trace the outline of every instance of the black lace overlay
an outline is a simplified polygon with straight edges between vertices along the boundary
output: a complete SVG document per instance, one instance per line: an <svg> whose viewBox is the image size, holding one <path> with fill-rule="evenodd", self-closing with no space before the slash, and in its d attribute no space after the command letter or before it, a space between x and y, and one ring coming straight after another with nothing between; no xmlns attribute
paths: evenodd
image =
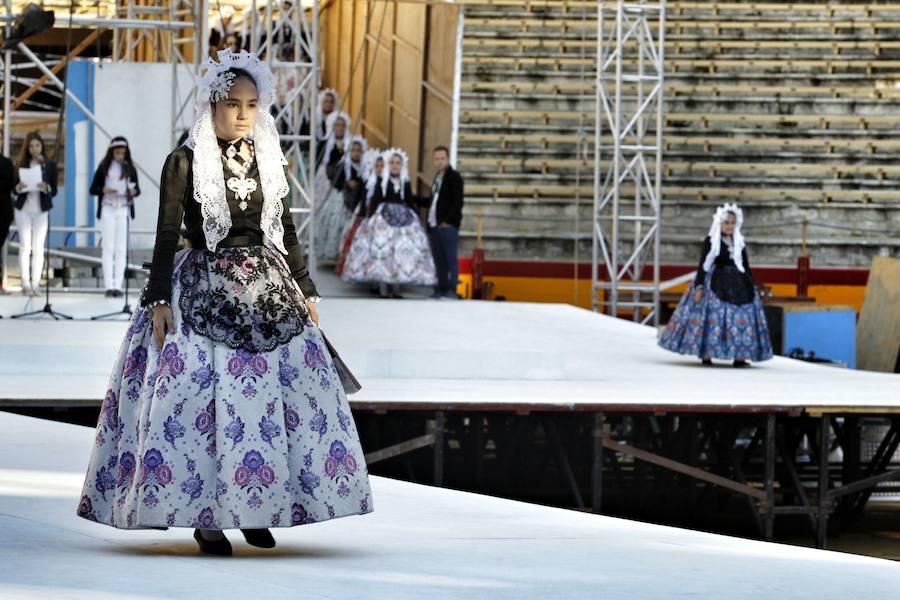
<svg viewBox="0 0 900 600"><path fill-rule="evenodd" d="M405 227L411 225L416 215L404 204L395 203L391 202L387 202L382 209L381 215L390 226L395 227Z"/></svg>
<svg viewBox="0 0 900 600"><path fill-rule="evenodd" d="M756 294L753 280L747 274L740 272L734 263L722 265L716 265L712 273L710 286L720 300L736 305L752 303Z"/></svg>
<svg viewBox="0 0 900 600"><path fill-rule="evenodd" d="M261 245L219 248L214 252L196 249L187 251L187 255L181 263L177 274L180 291L178 303L182 318L194 332L229 347L255 353L271 351L303 332L309 316L302 293L298 290L284 261L277 251Z"/></svg>

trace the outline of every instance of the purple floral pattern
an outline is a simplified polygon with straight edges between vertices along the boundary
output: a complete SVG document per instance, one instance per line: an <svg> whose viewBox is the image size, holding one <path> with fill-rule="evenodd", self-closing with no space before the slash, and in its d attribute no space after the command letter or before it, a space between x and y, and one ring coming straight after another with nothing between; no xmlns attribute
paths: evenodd
<svg viewBox="0 0 900 600"><path fill-rule="evenodd" d="M97 425L95 442L76 514L87 519L121 528L167 527L289 527L371 512L372 502L367 472L354 421L318 329L310 324L272 350L229 347L186 326L180 310L174 309L175 331L167 335L162 352L153 343L149 309L135 311L113 372ZM191 250L183 250L176 256L172 297L181 294L180 267ZM267 286L295 286L283 277L286 267L263 278ZM262 248L270 261L284 261L278 254ZM253 303L232 288L238 301ZM247 294L258 288L248 285ZM239 277L251 274L240 270Z"/></svg>

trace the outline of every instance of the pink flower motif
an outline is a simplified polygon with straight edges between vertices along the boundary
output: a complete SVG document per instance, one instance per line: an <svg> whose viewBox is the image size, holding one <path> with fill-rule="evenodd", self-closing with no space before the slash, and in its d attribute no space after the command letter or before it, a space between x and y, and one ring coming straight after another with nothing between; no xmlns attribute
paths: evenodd
<svg viewBox="0 0 900 600"><path fill-rule="evenodd" d="M250 361L251 367L255 374L260 376L266 373L268 369L267 363L264 357L260 355L255 355Z"/></svg>
<svg viewBox="0 0 900 600"><path fill-rule="evenodd" d="M168 465L163 464L158 467L155 471L156 479L160 485L164 486L172 481L172 471Z"/></svg>
<svg viewBox="0 0 900 600"><path fill-rule="evenodd" d="M330 456L325 460L325 468L326 474L330 477L334 477L337 471L338 465L338 461L334 457Z"/></svg>
<svg viewBox="0 0 900 600"><path fill-rule="evenodd" d="M357 464L354 457L348 453L343 457L343 464L348 473L353 474L357 468Z"/></svg>
<svg viewBox="0 0 900 600"><path fill-rule="evenodd" d="M258 474L261 482L264 486L268 486L275 482L275 473L273 469L268 465L264 465L259 469Z"/></svg>
<svg viewBox="0 0 900 600"><path fill-rule="evenodd" d="M239 357L235 356L230 359L228 365L228 370L231 375L235 377L240 376L244 369L245 364L243 360Z"/></svg>
<svg viewBox="0 0 900 600"><path fill-rule="evenodd" d="M170 361L169 365L171 374L173 375L177 375L181 374L184 370L185 363L183 359L179 356L174 356Z"/></svg>
<svg viewBox="0 0 900 600"><path fill-rule="evenodd" d="M243 487L247 485L251 477L251 471L247 467L243 466L239 466L235 473L235 481L239 486Z"/></svg>

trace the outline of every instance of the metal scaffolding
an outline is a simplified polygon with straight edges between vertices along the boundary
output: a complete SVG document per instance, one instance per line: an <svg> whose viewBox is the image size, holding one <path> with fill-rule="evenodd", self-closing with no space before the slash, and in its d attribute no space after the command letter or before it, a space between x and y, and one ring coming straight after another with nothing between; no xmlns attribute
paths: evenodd
<svg viewBox="0 0 900 600"><path fill-rule="evenodd" d="M633 2L600 0L598 9L597 22L598 49L597 58L594 196L592 238L592 309L605 309L614 317L622 309L630 310L635 322L659 324L661 182L662 174L665 0L654 2L639 1ZM610 147L603 147L603 135L613 138ZM648 266L652 272L650 278L644 274Z"/></svg>
<svg viewBox="0 0 900 600"><path fill-rule="evenodd" d="M290 165L291 205L298 237L307 250L307 263L311 276L315 277L317 267L314 249L315 163L316 149L315 120L318 84L318 57L319 0L308 2L306 7L289 0L268 0L263 20L255 11L251 14L249 46L251 50L265 57L277 79L278 92L274 109L275 124L281 134L282 147Z"/></svg>
<svg viewBox="0 0 900 600"><path fill-rule="evenodd" d="M304 131L301 124L313 124L318 83L318 0L300 3L287 0L267 0L261 8L250 2L245 12L244 32L248 35L245 46L265 57L276 76L279 88L273 112L290 166L291 204L299 237L307 249L313 248L314 171L309 156L315 156L316 137ZM100 29L113 31L112 61L164 62L172 65L172 121L170 125L172 147L193 118L194 96L193 82L200 71L201 64L209 54L209 0L156 0L151 4L137 0L128 0L121 4L105 5L103 14L99 4L76 2L74 14L56 18L57 27L73 26L97 29L92 39L96 39ZM3 53L3 152L9 154L12 123L13 78L12 49ZM64 90L64 82L55 74L61 70L60 64L51 68L21 42L17 47L44 75L43 83ZM77 105L98 129L111 137L100 118L87 109L70 90L66 90L66 97ZM8 38L14 16L13 0L5 0L6 15L0 16ZM180 76L185 70L190 74L191 90L179 89ZM314 252L309 252L309 269L314 276L316 267ZM76 57L87 44L81 43L63 62ZM158 186L157 174L149 174L137 165L151 183Z"/></svg>

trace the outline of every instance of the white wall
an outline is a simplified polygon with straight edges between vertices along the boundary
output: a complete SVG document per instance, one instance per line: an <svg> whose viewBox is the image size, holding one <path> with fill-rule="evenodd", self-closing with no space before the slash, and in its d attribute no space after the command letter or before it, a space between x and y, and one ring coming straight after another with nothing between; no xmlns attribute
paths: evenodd
<svg viewBox="0 0 900 600"><path fill-rule="evenodd" d="M123 135L128 139L133 159L146 173L138 171L143 194L135 200L136 217L132 224L134 230L155 230L159 199L158 186L160 173L166 157L173 148L171 125L173 114L173 69L171 64L151 63L100 62L96 64L94 72L94 110L99 122L112 136ZM179 106L192 90L194 76L185 68L179 68L177 92ZM98 164L105 154L109 139L101 130L94 126L94 165ZM132 235L132 248L151 248L154 241L154 235ZM188 127L193 118L193 102L185 112L181 126Z"/></svg>

